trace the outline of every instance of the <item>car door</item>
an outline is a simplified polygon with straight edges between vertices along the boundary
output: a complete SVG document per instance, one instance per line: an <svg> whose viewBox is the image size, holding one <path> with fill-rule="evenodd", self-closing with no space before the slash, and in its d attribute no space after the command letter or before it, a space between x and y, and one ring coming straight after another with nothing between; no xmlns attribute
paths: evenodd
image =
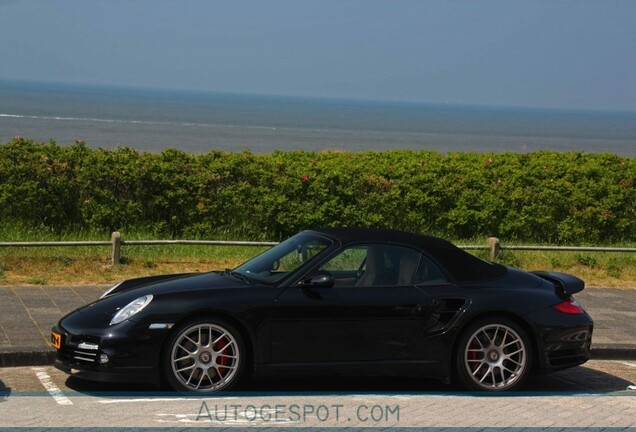
<svg viewBox="0 0 636 432"><path fill-rule="evenodd" d="M271 355L273 363L310 363L372 361L385 361L406 355L408 343L416 329L429 316L430 306L424 291L414 285L415 274L421 255L418 251L402 246L383 244L361 244L346 248L323 264L315 272L333 278L333 286L314 286L299 284L289 287L278 297L273 308L271 324Z"/></svg>

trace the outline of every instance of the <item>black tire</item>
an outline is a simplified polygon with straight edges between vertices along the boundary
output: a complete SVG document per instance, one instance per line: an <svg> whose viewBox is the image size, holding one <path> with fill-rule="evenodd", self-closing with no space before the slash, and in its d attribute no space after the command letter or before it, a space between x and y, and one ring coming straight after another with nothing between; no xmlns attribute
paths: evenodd
<svg viewBox="0 0 636 432"><path fill-rule="evenodd" d="M522 327L514 321L508 318L500 316L493 316L477 320L466 327L459 338L454 360L456 376L462 385L471 390L495 392L508 391L519 388L524 382L531 370L533 358L532 347L529 337Z"/></svg>
<svg viewBox="0 0 636 432"><path fill-rule="evenodd" d="M244 343L240 333L234 326L224 320L208 317L201 317L184 322L174 329L168 339L164 349L162 365L164 376L173 389L182 392L212 393L230 389L239 381L243 374L247 357Z"/></svg>

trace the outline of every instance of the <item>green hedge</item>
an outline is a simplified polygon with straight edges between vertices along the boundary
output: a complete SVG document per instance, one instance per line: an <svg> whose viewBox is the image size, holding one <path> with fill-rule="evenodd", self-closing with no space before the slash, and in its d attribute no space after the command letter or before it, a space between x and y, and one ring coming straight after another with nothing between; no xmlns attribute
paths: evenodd
<svg viewBox="0 0 636 432"><path fill-rule="evenodd" d="M495 235L510 240L559 243L605 243L636 240L636 159L609 154L541 152L522 154L439 153L427 151L396 150L381 152L277 152L266 154L212 152L198 156L173 149L157 153L141 153L129 148L91 150L82 143L66 146L17 138L0 146L0 223L9 226L46 227L53 230L141 230L162 236L257 239L280 239L304 228L323 226L356 226L387 227L434 234L453 239Z"/></svg>

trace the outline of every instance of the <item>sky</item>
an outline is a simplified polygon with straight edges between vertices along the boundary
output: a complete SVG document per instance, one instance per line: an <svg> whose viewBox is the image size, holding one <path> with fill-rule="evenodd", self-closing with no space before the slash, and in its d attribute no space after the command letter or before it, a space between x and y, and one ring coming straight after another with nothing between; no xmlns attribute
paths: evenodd
<svg viewBox="0 0 636 432"><path fill-rule="evenodd" d="M179 89L234 93L459 104L468 105L636 111L636 1L628 0L499 0L180 0L0 0L0 79Z"/></svg>

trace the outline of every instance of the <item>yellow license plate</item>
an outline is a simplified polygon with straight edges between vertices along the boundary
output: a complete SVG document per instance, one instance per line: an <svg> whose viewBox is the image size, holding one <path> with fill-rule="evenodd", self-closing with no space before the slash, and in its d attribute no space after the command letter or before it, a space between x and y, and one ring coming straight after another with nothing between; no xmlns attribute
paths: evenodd
<svg viewBox="0 0 636 432"><path fill-rule="evenodd" d="M52 332L51 335L51 343L54 348L59 349L60 349L61 345L61 335L54 332Z"/></svg>

